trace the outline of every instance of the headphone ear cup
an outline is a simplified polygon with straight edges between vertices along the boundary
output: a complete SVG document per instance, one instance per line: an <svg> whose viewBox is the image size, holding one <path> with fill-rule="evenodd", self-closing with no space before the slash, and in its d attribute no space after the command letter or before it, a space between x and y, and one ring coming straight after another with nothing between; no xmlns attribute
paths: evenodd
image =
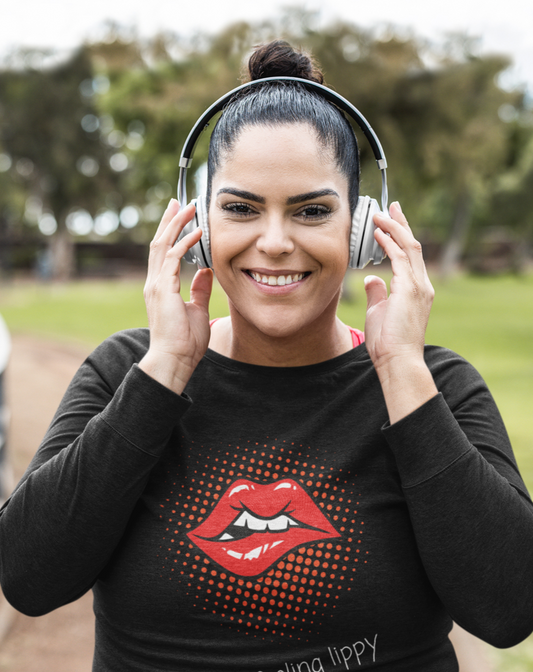
<svg viewBox="0 0 533 672"><path fill-rule="evenodd" d="M207 217L206 198L202 195L194 201L196 208L195 214L193 218L184 228L179 236L178 240L180 240L188 234L200 227L203 231L202 236L198 242L186 252L182 259L189 263L196 264L200 268L212 268L210 249L209 232Z"/></svg>
<svg viewBox="0 0 533 672"><path fill-rule="evenodd" d="M383 250L376 241L374 237L374 231L375 227L373 221L374 214L381 212L380 208L376 200L366 196L359 196L357 206L352 219L352 225L350 239L350 268L363 269L372 259L375 266L381 263L385 255Z"/></svg>

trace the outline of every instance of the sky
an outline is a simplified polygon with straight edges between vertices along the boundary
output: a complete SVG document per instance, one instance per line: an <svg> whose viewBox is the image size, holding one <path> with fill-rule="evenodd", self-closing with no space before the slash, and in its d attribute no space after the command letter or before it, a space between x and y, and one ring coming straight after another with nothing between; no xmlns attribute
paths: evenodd
<svg viewBox="0 0 533 672"><path fill-rule="evenodd" d="M462 31L473 37L481 38L481 52L507 53L513 57L515 65L505 78L509 85L526 83L533 93L533 2L529 0L368 0L312 0L279 2L274 0L146 0L142 3L135 0L44 0L0 0L0 56L17 47L51 47L63 50L77 46L84 40L96 39L102 36L106 21L111 20L127 26L135 27L139 36L150 37L162 30L169 30L184 35L195 31L216 32L229 23L239 20L255 21L279 15L281 6L297 5L319 13L319 20L326 23L335 18L348 20L364 28L378 27L392 24L422 37L437 39L449 31Z"/></svg>

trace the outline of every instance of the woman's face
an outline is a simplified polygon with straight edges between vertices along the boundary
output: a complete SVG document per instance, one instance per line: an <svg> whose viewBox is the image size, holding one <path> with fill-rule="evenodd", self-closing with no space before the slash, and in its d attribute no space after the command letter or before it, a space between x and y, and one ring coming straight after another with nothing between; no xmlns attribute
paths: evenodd
<svg viewBox="0 0 533 672"><path fill-rule="evenodd" d="M308 326L320 327L320 321L334 320L339 296L349 257L349 235L351 220L348 193L348 180L337 168L329 152L317 141L314 129L305 123L271 127L259 126L248 127L241 132L230 154L225 157L213 178L209 216L212 256L215 273L229 300L233 321L243 321L274 337L289 336Z"/></svg>

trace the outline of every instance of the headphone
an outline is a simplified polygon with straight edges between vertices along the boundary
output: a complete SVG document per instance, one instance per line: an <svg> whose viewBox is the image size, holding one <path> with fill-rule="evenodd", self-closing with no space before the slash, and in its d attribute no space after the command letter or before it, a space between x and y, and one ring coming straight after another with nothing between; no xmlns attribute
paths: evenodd
<svg viewBox="0 0 533 672"><path fill-rule="evenodd" d="M179 164L178 199L182 209L187 203L186 183L187 169L191 166L194 149L200 135L207 127L211 119L239 92L245 89L260 85L265 82L298 82L310 91L316 92L322 97L333 104L355 121L366 137L372 149L382 177L381 210L376 200L367 196L360 196L352 220L350 236L350 268L363 268L372 260L375 265L381 263L384 257L384 251L374 239L373 215L380 212L388 213L388 193L386 177L387 162L379 139L363 115L346 99L332 90L314 81L293 77L269 77L250 81L232 90L212 104L197 121L188 136L182 151ZM201 226L203 233L201 239L182 258L189 263L195 263L201 268L212 267L206 197L200 194L196 200L196 212L194 218L183 228L178 240Z"/></svg>

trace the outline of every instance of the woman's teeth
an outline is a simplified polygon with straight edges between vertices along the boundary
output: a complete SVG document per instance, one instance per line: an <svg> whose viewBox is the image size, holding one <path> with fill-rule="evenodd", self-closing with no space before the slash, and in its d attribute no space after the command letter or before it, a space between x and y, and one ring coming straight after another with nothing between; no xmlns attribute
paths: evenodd
<svg viewBox="0 0 533 672"><path fill-rule="evenodd" d="M303 273L298 274L290 275L271 276L263 275L250 271L249 273L254 280L262 284L267 284L273 286L282 286L291 284L299 281L303 279L304 275Z"/></svg>

